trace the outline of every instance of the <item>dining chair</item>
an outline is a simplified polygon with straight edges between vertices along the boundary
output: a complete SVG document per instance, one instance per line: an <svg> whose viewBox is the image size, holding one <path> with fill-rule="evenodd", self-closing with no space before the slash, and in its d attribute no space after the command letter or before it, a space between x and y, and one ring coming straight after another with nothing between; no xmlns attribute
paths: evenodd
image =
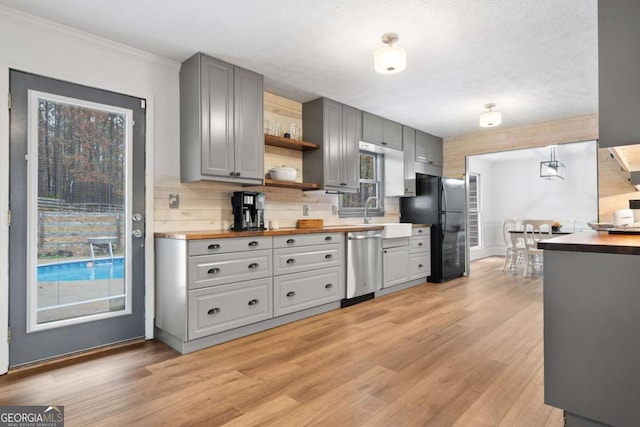
<svg viewBox="0 0 640 427"><path fill-rule="evenodd" d="M515 219L505 219L503 223L503 237L505 248L505 259L502 270L504 272L508 266L515 275L517 269L517 265L523 261L525 249L524 244L524 240L510 233L510 231L519 229L519 222Z"/></svg>
<svg viewBox="0 0 640 427"><path fill-rule="evenodd" d="M540 240L552 237L552 232L553 220L523 220L525 251L525 265L523 277L533 277L535 270L543 265L543 249L538 249L537 244Z"/></svg>

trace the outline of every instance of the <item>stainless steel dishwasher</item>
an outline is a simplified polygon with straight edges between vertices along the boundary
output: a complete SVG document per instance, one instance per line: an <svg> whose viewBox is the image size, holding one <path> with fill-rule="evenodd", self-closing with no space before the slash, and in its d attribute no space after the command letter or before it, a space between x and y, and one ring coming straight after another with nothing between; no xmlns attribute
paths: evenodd
<svg viewBox="0 0 640 427"><path fill-rule="evenodd" d="M347 233L347 256L346 297L342 302L342 307L349 306L372 298L376 295L374 293L382 287L382 235L381 231L375 230L370 231L360 231Z"/></svg>

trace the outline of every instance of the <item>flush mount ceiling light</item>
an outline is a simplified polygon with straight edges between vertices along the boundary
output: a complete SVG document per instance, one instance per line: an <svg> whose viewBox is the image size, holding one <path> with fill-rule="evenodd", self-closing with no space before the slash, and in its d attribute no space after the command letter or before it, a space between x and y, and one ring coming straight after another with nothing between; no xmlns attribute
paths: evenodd
<svg viewBox="0 0 640 427"><path fill-rule="evenodd" d="M540 177L551 180L554 179L556 180L565 179L565 168L564 164L560 162L555 159L555 146L551 146L551 159L548 161L542 161L540 164Z"/></svg>
<svg viewBox="0 0 640 427"><path fill-rule="evenodd" d="M377 49L374 53L374 65L375 69L378 73L387 74L397 73L402 71L406 68L407 62L407 55L406 50L400 47L391 46L399 40L398 34L394 33L387 33L382 36L382 40L387 46Z"/></svg>
<svg viewBox="0 0 640 427"><path fill-rule="evenodd" d="M489 110L480 114L479 119L479 123L481 127L492 127L499 126L502 120L501 113L493 111L491 110L495 107L495 103L486 103L485 108Z"/></svg>

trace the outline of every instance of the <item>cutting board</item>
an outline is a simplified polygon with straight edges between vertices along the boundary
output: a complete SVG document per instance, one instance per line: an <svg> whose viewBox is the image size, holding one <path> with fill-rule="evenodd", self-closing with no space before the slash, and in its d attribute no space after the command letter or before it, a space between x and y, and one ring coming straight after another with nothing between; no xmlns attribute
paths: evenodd
<svg viewBox="0 0 640 427"><path fill-rule="evenodd" d="M319 228L323 227L323 219L300 219L302 220L297 220L297 228Z"/></svg>

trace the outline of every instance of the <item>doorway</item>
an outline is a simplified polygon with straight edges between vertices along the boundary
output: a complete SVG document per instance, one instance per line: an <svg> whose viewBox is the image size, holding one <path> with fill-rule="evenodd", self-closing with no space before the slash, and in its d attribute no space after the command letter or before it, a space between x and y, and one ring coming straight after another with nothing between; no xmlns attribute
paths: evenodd
<svg viewBox="0 0 640 427"><path fill-rule="evenodd" d="M12 216L9 238L9 323L11 337L9 348L9 366L13 367L144 336L145 101L138 98L17 71L10 70L11 107L10 115L10 205Z"/></svg>

